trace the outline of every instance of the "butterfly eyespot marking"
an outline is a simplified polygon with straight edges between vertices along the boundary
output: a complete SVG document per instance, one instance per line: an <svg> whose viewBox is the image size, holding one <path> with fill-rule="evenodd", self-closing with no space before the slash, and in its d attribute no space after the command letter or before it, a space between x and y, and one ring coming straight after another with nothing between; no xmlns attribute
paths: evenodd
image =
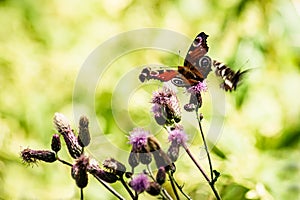
<svg viewBox="0 0 300 200"><path fill-rule="evenodd" d="M199 47L200 46L202 42L202 38L201 37L197 37L193 43L194 48L195 47Z"/></svg>
<svg viewBox="0 0 300 200"><path fill-rule="evenodd" d="M175 77L171 79L171 83L175 85L181 87L179 86L183 86L186 85L182 79Z"/></svg>
<svg viewBox="0 0 300 200"><path fill-rule="evenodd" d="M210 57L206 56L203 56L199 61L199 66L202 68L210 68L211 66L211 61Z"/></svg>

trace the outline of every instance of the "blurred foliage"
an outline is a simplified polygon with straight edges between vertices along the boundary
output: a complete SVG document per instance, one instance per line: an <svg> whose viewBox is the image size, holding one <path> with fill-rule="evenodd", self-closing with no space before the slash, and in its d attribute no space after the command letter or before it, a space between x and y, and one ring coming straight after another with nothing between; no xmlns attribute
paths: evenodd
<svg viewBox="0 0 300 200"><path fill-rule="evenodd" d="M71 120L72 114L72 95L74 84L82 63L97 46L118 33L146 27L154 27L168 29L182 33L192 38L201 31L205 31L208 35L209 55L213 58L227 63L234 68L253 68L237 92L226 94L227 113L222 136L214 150L213 159L214 166L222 174L216 185L224 199L300 199L299 171L300 143L300 93L300 55L300 2L296 0L239 1L239 0L212 1L184 0L169 1L107 0L101 1L91 0L87 1L71 0L60 1L8 0L0 0L0 7L0 82L1 86L0 95L0 199L79 199L79 192L69 174L69 169L56 163L51 165L42 163L37 167L26 167L20 162L19 151L23 148L50 148L50 140L53 133L52 118L55 112L65 113ZM172 65L178 65L178 56L148 50L135 52L123 56L120 61L112 64L112 70L101 80L108 80L99 86L96 92L95 100L97 107L96 112L105 135L121 149L128 149L125 134L116 126L110 102L114 85L124 73L133 67L153 63ZM184 154L178 162L176 176L185 185L184 189L195 199L211 197L211 192L200 176L195 176L195 169ZM85 193L87 199L115 199L99 183L91 179ZM149 122L149 102L136 102L148 110L141 112L143 116L139 117L137 112L133 111L131 116L138 124L143 125ZM191 147L194 152L199 151L199 144ZM109 149L99 149L109 155ZM187 49L178 49L184 54ZM162 142L162 146L167 146L166 142ZM128 158L116 158L124 161ZM114 185L117 189L121 186Z"/></svg>

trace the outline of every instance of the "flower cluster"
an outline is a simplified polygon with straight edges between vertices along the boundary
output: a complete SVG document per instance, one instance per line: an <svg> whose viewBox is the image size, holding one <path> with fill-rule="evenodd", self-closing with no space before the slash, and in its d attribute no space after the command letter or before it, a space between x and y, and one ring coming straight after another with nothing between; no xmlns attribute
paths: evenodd
<svg viewBox="0 0 300 200"><path fill-rule="evenodd" d="M119 193L112 188L109 184L118 182L122 184L132 199L136 200L141 193L145 192L153 196L160 195L160 199L173 199L163 185L171 183L172 191L174 196L179 199L178 189L187 199L191 199L184 192L182 187L176 181L174 175L177 170L175 164L179 157L180 146L184 148L186 152L192 159L207 181L215 192L214 184L219 176L218 172L214 171L215 176L210 179L208 177L192 155L188 148L188 137L179 123L181 119L181 113L178 99L174 91L165 87L161 90L153 93L152 102L152 112L157 123L167 130L169 143L169 149L165 152L157 138L148 131L142 128L135 128L129 132L128 139L131 149L127 160L132 170L127 171L126 165L113 158L109 158L103 161L102 166L94 159L86 154L84 148L88 146L91 140L89 128L89 119L85 116L81 116L79 122L78 134L77 137L68 120L63 114L55 113L53 121L57 132L52 136L51 145L51 150L35 150L27 148L21 152L21 156L24 162L30 164L38 161L42 161L50 163L58 161L71 167L71 175L80 191L83 200L83 190L88 184L89 174L95 178L109 190L114 195L119 199L124 199ZM191 94L190 103L185 105L185 109L190 111L200 108L202 103L201 92L206 91L206 87L205 83L201 83L190 87L187 91ZM62 147L61 140L62 137L70 155L73 159L73 164L61 159L58 155ZM153 160L157 170L155 176L151 170ZM136 173L136 167L141 164L141 168L145 167L142 172ZM168 175L169 181L166 181Z"/></svg>
<svg viewBox="0 0 300 200"><path fill-rule="evenodd" d="M184 105L184 109L189 112L191 112L198 109L202 106L202 98L201 94L202 92L206 92L208 89L205 81L201 82L199 81L196 85L190 86L187 90L188 93L190 93L190 98L189 103Z"/></svg>
<svg viewBox="0 0 300 200"><path fill-rule="evenodd" d="M128 136L129 142L132 146L132 148L128 159L128 163L130 164L132 168L132 172L134 172L134 168L140 163L147 165L151 163L152 159L152 155L153 156L157 167L166 166L170 166L171 164L171 160L167 157L165 152L162 150L160 145L157 139L147 131L141 128L135 128L130 133L129 138Z"/></svg>
<svg viewBox="0 0 300 200"><path fill-rule="evenodd" d="M179 102L175 92L170 89L166 87L165 87L160 91L158 91L153 93L153 97L151 103L153 103L152 112L154 113L154 117L156 121L159 125L169 125L171 124L180 122L181 118L181 112Z"/></svg>

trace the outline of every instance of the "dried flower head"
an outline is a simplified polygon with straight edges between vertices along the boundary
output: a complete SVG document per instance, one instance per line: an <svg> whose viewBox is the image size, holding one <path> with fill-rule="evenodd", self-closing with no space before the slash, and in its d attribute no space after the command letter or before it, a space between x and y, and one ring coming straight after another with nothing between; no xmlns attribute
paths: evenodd
<svg viewBox="0 0 300 200"><path fill-rule="evenodd" d="M38 160L46 162L51 163L55 161L56 161L56 154L54 152L47 150L34 150L27 148L22 151L21 152L21 156L24 162L29 164L34 163L36 163Z"/></svg>
<svg viewBox="0 0 300 200"><path fill-rule="evenodd" d="M139 194L140 193L144 192L150 185L150 183L147 175L146 175L142 173L143 174L139 174L133 177L133 179L129 182L129 186L135 191Z"/></svg>
<svg viewBox="0 0 300 200"><path fill-rule="evenodd" d="M83 188L87 186L88 182L88 178L87 169L89 165L89 157L82 155L76 160L76 161L74 165L73 165L71 170L71 174L73 178L74 180L75 178L76 183L79 188Z"/></svg>
<svg viewBox="0 0 300 200"><path fill-rule="evenodd" d="M153 103L152 111L154 114L155 119L159 125L165 125L163 124L169 125L174 123L174 122L178 123L181 119L181 114L179 102L177 97L174 91L166 87L164 87L161 91L157 91L153 93L153 95L151 103Z"/></svg>
<svg viewBox="0 0 300 200"><path fill-rule="evenodd" d="M79 144L78 140L73 132L73 131L70 126L68 119L62 114L58 113L55 113L54 120L54 124L57 130L63 137L67 146L69 153L74 159L79 158L82 153L82 148Z"/></svg>
<svg viewBox="0 0 300 200"><path fill-rule="evenodd" d="M68 131L71 130L69 121L63 114L59 113L55 113L54 117L53 122L57 131L62 134L63 134Z"/></svg>
<svg viewBox="0 0 300 200"><path fill-rule="evenodd" d="M87 170L89 173L93 175L96 179L100 179L108 183L114 183L119 179L116 174L109 172L106 171L102 169L100 169L98 162L94 159L90 159L89 166L88 164Z"/></svg>
<svg viewBox="0 0 300 200"><path fill-rule="evenodd" d="M82 147L80 146L78 141L72 130L71 130L62 135L64 139L64 140L68 149L69 154L75 159L80 157L83 152Z"/></svg>

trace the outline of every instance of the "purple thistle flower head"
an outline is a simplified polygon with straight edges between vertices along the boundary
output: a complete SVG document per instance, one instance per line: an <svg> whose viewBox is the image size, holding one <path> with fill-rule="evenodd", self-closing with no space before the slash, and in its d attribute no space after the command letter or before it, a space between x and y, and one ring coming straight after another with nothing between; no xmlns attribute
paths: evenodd
<svg viewBox="0 0 300 200"><path fill-rule="evenodd" d="M147 139L150 133L147 131L141 128L134 128L132 132L131 130L129 137L128 135L129 142L132 146L132 148L134 151L138 151L139 150L147 145Z"/></svg>
<svg viewBox="0 0 300 200"><path fill-rule="evenodd" d="M179 102L175 92L169 88L165 87L163 87L163 89L159 91L154 92L153 95L151 103L153 104L152 111L154 114L155 119L159 125L169 124L169 125L174 123L174 122L178 123L181 119L181 112Z"/></svg>
<svg viewBox="0 0 300 200"><path fill-rule="evenodd" d="M177 128L169 132L168 140L171 142L174 143L181 145L186 145L187 140L188 138L186 134L183 130L182 128Z"/></svg>
<svg viewBox="0 0 300 200"><path fill-rule="evenodd" d="M151 110L153 113L155 117L161 117L162 113L161 111L161 107L158 103L154 103Z"/></svg>
<svg viewBox="0 0 300 200"><path fill-rule="evenodd" d="M188 92L194 94L198 94L202 92L206 92L208 90L206 82L204 80L203 82L199 81L197 85L191 86L192 87L188 88Z"/></svg>
<svg viewBox="0 0 300 200"><path fill-rule="evenodd" d="M147 175L143 174L139 174L133 178L130 182L129 184L132 189L138 193L141 193L145 191L150 185L150 183Z"/></svg>

